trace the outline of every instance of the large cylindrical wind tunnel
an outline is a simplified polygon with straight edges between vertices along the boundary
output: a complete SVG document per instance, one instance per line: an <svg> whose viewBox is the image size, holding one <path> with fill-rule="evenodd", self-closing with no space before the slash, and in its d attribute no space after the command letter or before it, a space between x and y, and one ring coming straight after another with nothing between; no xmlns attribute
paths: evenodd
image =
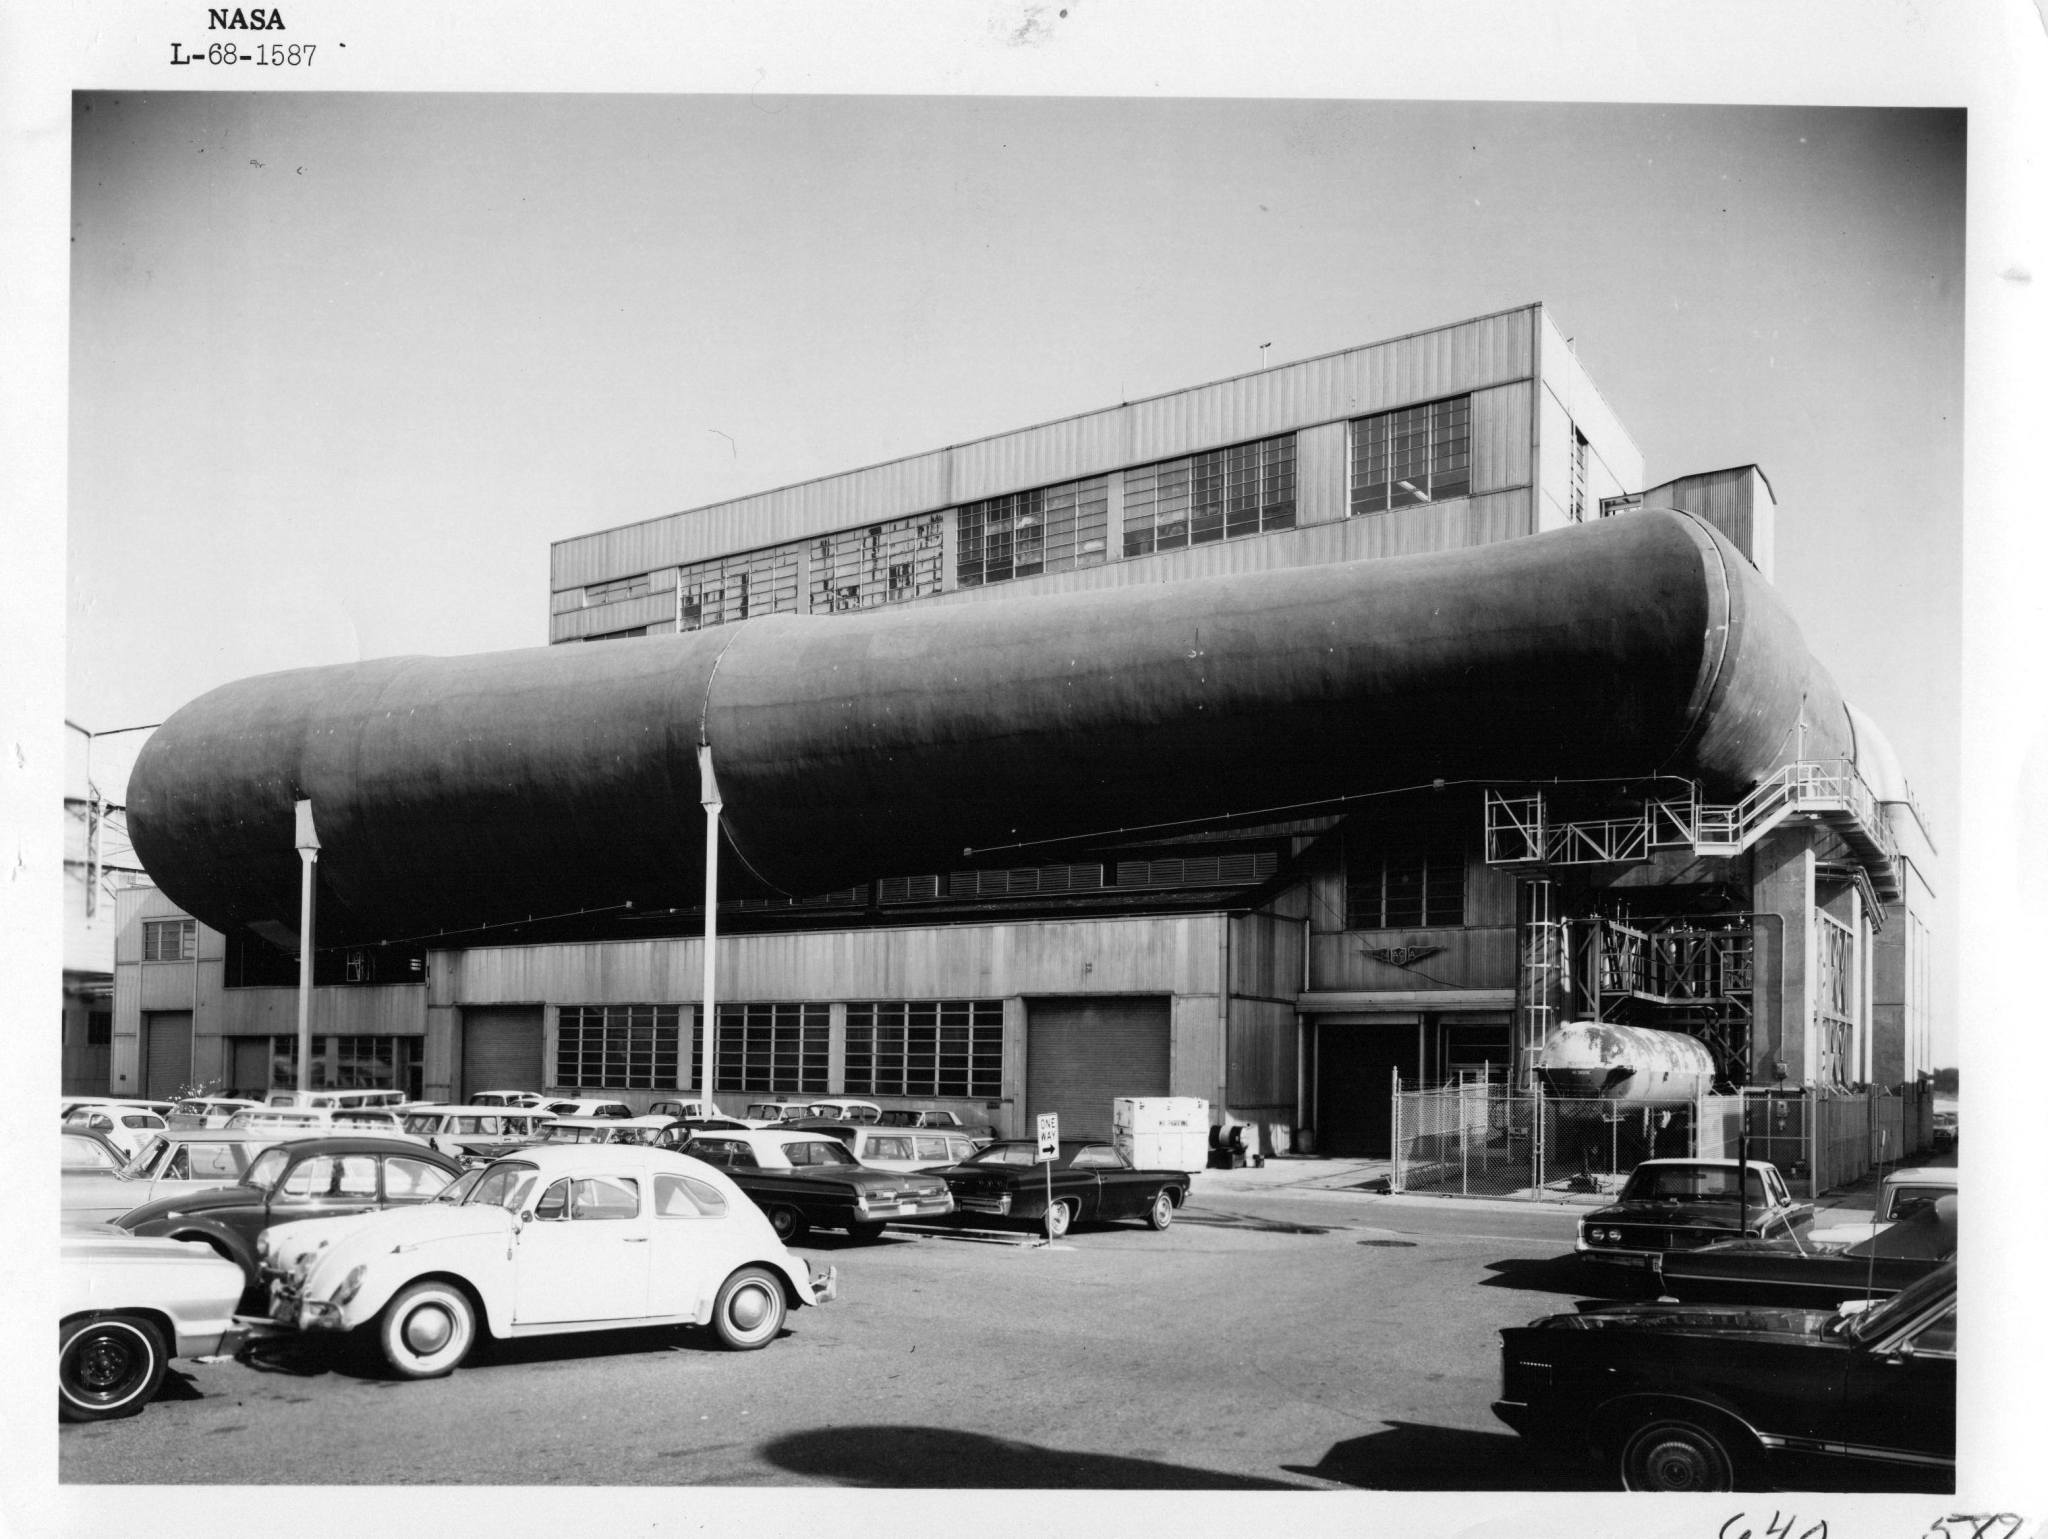
<svg viewBox="0 0 2048 1539"><path fill-rule="evenodd" d="M1854 741L1844 704L1774 592L1719 534L1689 515L1643 512L1457 552L821 616L776 615L681 635L450 658L405 657L266 675L218 688L176 712L151 739L130 780L130 830L137 854L168 896L212 926L297 924L293 801L312 799L321 842L322 940L394 938L623 903L663 907L696 901L703 857L696 745L712 746L736 866L794 894L959 865L963 850L1313 802L1423 781L1681 775L1733 794L1791 758L1851 757Z"/></svg>

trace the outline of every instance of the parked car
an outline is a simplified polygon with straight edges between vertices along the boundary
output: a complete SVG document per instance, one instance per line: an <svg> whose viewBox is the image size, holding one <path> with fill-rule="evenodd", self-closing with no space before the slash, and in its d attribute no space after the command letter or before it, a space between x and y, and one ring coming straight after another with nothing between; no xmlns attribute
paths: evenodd
<svg viewBox="0 0 2048 1539"><path fill-rule="evenodd" d="M954 1200L945 1181L934 1176L867 1169L859 1164L840 1141L824 1134L775 1128L696 1133L685 1146L686 1154L721 1169L764 1211L780 1239L792 1240L811 1228L841 1229L858 1242L878 1238L892 1219L940 1219L954 1211Z"/></svg>
<svg viewBox="0 0 2048 1539"><path fill-rule="evenodd" d="M815 1118L825 1118L846 1123L869 1124L880 1122L883 1109L876 1103L861 1100L833 1099L812 1101L807 1106L808 1115Z"/></svg>
<svg viewBox="0 0 2048 1539"><path fill-rule="evenodd" d="M1934 1114L1931 1132L1931 1147L1934 1152L1939 1153L1956 1151L1959 1146L1959 1120L1957 1111L1938 1111Z"/></svg>
<svg viewBox="0 0 2048 1539"><path fill-rule="evenodd" d="M713 1103L699 1098L657 1100L649 1106L647 1114L677 1120L695 1121L719 1117L723 1115Z"/></svg>
<svg viewBox="0 0 2048 1539"><path fill-rule="evenodd" d="M1077 1222L1141 1217L1155 1230L1167 1229L1189 1192L1189 1175L1179 1170L1136 1170L1110 1142L1061 1140L1051 1170L1050 1190L1035 1140L1010 1140L991 1144L958 1165L937 1172L951 1188L962 1219L979 1218L1043 1228L1048 1238L1060 1238Z"/></svg>
<svg viewBox="0 0 2048 1539"><path fill-rule="evenodd" d="M751 1126L757 1128L771 1127L806 1117L810 1114L808 1102L774 1100L762 1100L748 1103L740 1117Z"/></svg>
<svg viewBox="0 0 2048 1539"><path fill-rule="evenodd" d="M223 1127L232 1116L241 1111L260 1107L263 1103L250 1099L226 1097L201 1097L178 1101L165 1119L168 1127L175 1130L196 1129L217 1129Z"/></svg>
<svg viewBox="0 0 2048 1539"><path fill-rule="evenodd" d="M809 1117L790 1124L792 1129L824 1133L841 1141L859 1163L876 1168L899 1170L934 1170L956 1165L972 1156L979 1146L963 1132L886 1127Z"/></svg>
<svg viewBox="0 0 2048 1539"><path fill-rule="evenodd" d="M998 1135L993 1127L985 1123L970 1123L950 1109L924 1108L894 1108L883 1111L878 1124L885 1127L932 1128L963 1132L983 1146L995 1141Z"/></svg>
<svg viewBox="0 0 2048 1539"><path fill-rule="evenodd" d="M459 1158L489 1150L497 1153L507 1147L536 1141L555 1119L553 1113L501 1106L469 1105L417 1105L407 1109L401 1122L404 1133L424 1140L432 1147Z"/></svg>
<svg viewBox="0 0 2048 1539"><path fill-rule="evenodd" d="M168 1124L162 1115L147 1107L128 1103L110 1103L77 1107L61 1123L64 1128L99 1133L128 1156L135 1155L151 1135L165 1130Z"/></svg>
<svg viewBox="0 0 2048 1539"><path fill-rule="evenodd" d="M202 1248L95 1228L62 1236L59 1272L59 1419L82 1423L137 1415L158 1392L171 1357L200 1357L235 1351L247 1333L232 1318L245 1284L239 1268Z"/></svg>
<svg viewBox="0 0 2048 1539"><path fill-rule="evenodd" d="M487 1090L473 1093L469 1099L469 1104L484 1106L511 1107L525 1109L535 1109L543 1107L547 1098L535 1091L503 1090Z"/></svg>
<svg viewBox="0 0 2048 1539"><path fill-rule="evenodd" d="M61 1169L66 1176L75 1173L95 1173L111 1175L119 1171L132 1156L101 1133L84 1128L66 1125L61 1128Z"/></svg>
<svg viewBox="0 0 2048 1539"><path fill-rule="evenodd" d="M1807 1307L1832 1308L1851 1298L1886 1298L1955 1258L1957 1246L1956 1196L1951 1194L1858 1242L1826 1242L1796 1234L1775 1239L1735 1239L1663 1256L1659 1272L1661 1294L1686 1301L1715 1298L1798 1303Z"/></svg>
<svg viewBox="0 0 2048 1539"><path fill-rule="evenodd" d="M1625 1490L1727 1491L1766 1480L1801 1490L1819 1466L1857 1468L1859 1482L1884 1469L1925 1490L1952 1490L1955 1457L1957 1272L1953 1261L1877 1305L1825 1311L1778 1307L1608 1303L1502 1330L1502 1391L1494 1413L1526 1438L1566 1449L1583 1448L1608 1463Z"/></svg>
<svg viewBox="0 0 2048 1539"><path fill-rule="evenodd" d="M1576 1252L1590 1261L1652 1272L1665 1253L1696 1248L1733 1237L1776 1238L1806 1229L1813 1221L1812 1205L1794 1201L1776 1167L1766 1162L1748 1161L1746 1188L1736 1159L1673 1159L1644 1160L1630 1175L1614 1202L1579 1220Z"/></svg>
<svg viewBox="0 0 2048 1539"><path fill-rule="evenodd" d="M568 1144L532 1148L485 1168L460 1203L435 1202L378 1214L327 1235L320 1224L282 1224L265 1236L263 1263L270 1328L280 1332L363 1332L398 1377L423 1378L449 1373L466 1358L481 1333L500 1338L659 1324L709 1325L723 1345L736 1350L760 1349L780 1334L788 1309L829 1302L838 1295L836 1267L821 1277L789 1255L762 1214L725 1175L681 1154L631 1144Z"/></svg>
<svg viewBox="0 0 2048 1539"><path fill-rule="evenodd" d="M269 1092L265 1104L274 1108L349 1111L372 1109L394 1110L408 1104L409 1098L403 1091L392 1089L336 1089L280 1090Z"/></svg>
<svg viewBox="0 0 2048 1539"><path fill-rule="evenodd" d="M260 1107L237 1112L224 1125L223 1131L265 1131L284 1134L344 1133L405 1137L401 1117L389 1109L282 1108Z"/></svg>
<svg viewBox="0 0 2048 1539"><path fill-rule="evenodd" d="M61 1179L60 1219L67 1225L108 1222L145 1203L176 1194L239 1181L261 1150L294 1135L265 1132L201 1132L170 1130L156 1136L140 1152L112 1171L65 1171Z"/></svg>
<svg viewBox="0 0 2048 1539"><path fill-rule="evenodd" d="M68 1120L73 1112L81 1107L94 1106L136 1106L152 1111L161 1116L168 1116L174 1105L171 1101L150 1099L138 1097L102 1096L71 1096L60 1098L60 1121Z"/></svg>
<svg viewBox="0 0 2048 1539"><path fill-rule="evenodd" d="M462 1172L460 1162L421 1143L358 1135L308 1138L277 1144L259 1153L236 1184L203 1188L138 1206L114 1221L129 1233L205 1243L239 1265L249 1288L258 1284L257 1238L270 1225L303 1219L319 1219L426 1202Z"/></svg>
<svg viewBox="0 0 2048 1539"><path fill-rule="evenodd" d="M1934 1204L1943 1196L1952 1196L1958 1191L1958 1171L1953 1167L1904 1167L1887 1172L1883 1177L1870 1220L1815 1228L1806 1237L1818 1243L1856 1244Z"/></svg>
<svg viewBox="0 0 2048 1539"><path fill-rule="evenodd" d="M622 1101L606 1099L580 1098L550 1098L543 1103L541 1109L554 1113L559 1117L602 1117L625 1118L635 1115L631 1107Z"/></svg>
<svg viewBox="0 0 2048 1539"><path fill-rule="evenodd" d="M691 1138L700 1132L753 1131L753 1125L741 1119L721 1115L671 1121L652 1141L652 1146L680 1151L684 1149Z"/></svg>

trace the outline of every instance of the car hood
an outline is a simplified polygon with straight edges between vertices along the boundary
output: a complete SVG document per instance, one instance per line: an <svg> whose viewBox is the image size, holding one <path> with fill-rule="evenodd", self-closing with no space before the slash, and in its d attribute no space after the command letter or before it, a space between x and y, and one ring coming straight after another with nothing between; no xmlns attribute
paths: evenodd
<svg viewBox="0 0 2048 1539"><path fill-rule="evenodd" d="M1829 1328L1837 1317L1836 1311L1781 1306L1619 1303L1593 1305L1576 1314L1549 1316L1531 1323L1531 1329L1571 1329L1760 1338L1816 1343L1831 1339Z"/></svg>
<svg viewBox="0 0 2048 1539"><path fill-rule="evenodd" d="M198 1189L144 1203L120 1216L118 1222L125 1227L134 1228L158 1219L222 1209L259 1207L268 1195L258 1188L245 1185L228 1185Z"/></svg>
<svg viewBox="0 0 2048 1539"><path fill-rule="evenodd" d="M303 1251L338 1250L344 1246L359 1253L368 1248L386 1252L439 1241L510 1232L516 1221L508 1210L489 1204L429 1203L328 1218L313 1218L272 1226L267 1232L272 1256L286 1263Z"/></svg>

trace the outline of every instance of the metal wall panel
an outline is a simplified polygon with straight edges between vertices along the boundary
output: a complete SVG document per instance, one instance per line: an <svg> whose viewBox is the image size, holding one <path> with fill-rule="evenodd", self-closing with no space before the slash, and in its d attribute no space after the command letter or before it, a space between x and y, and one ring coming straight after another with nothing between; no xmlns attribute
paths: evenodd
<svg viewBox="0 0 2048 1539"><path fill-rule="evenodd" d="M983 998L1072 989L1075 955L1091 958L1090 986L1106 992L1213 992L1217 986L1218 916L1198 916L957 926L804 934L722 936L718 942L718 997L736 1002ZM701 998L701 940L686 939L494 948L432 953L430 968L436 1006L505 1003L689 1003Z"/></svg>
<svg viewBox="0 0 2048 1539"><path fill-rule="evenodd" d="M1350 432L1347 420L1297 431L1296 438L1296 517L1298 527L1342 521L1349 516L1349 458Z"/></svg>
<svg viewBox="0 0 2048 1539"><path fill-rule="evenodd" d="M424 1035L427 990L418 985L378 986L326 987L317 990L313 1021L313 1035ZM296 1035L298 990L291 988L224 989L220 1001L220 1033L226 1036Z"/></svg>
<svg viewBox="0 0 2048 1539"><path fill-rule="evenodd" d="M1628 491L1642 488L1644 465L1641 451L1599 391L1547 313L1541 316L1541 371L1543 387L1558 400L1598 454Z"/></svg>
<svg viewBox="0 0 2048 1539"><path fill-rule="evenodd" d="M1532 452L1530 405L1533 393L1532 382L1525 380L1473 393L1471 420L1471 488L1476 495L1530 484Z"/></svg>
<svg viewBox="0 0 2048 1539"><path fill-rule="evenodd" d="M1234 1118L1293 1123L1297 1084L1297 1017L1294 1007L1263 1000L1233 999L1230 1006L1227 1036L1228 1109Z"/></svg>
<svg viewBox="0 0 2048 1539"><path fill-rule="evenodd" d="M1515 980L1514 930L1512 924L1479 927L1412 929L1393 931L1339 931L1314 934L1310 941L1310 977L1313 990L1406 992L1438 985L1455 989L1512 987ZM1390 947L1437 946L1443 948L1421 965L1428 979L1420 978L1414 968L1402 968L1364 956L1364 946Z"/></svg>
<svg viewBox="0 0 2048 1539"><path fill-rule="evenodd" d="M1118 407L952 448L952 502L959 503L1062 482L1118 468L1127 462L1127 408Z"/></svg>

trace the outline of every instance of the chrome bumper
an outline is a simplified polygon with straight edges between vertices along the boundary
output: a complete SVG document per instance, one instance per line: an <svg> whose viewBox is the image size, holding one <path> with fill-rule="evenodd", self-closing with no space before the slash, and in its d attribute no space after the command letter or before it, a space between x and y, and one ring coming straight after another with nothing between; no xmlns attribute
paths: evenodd
<svg viewBox="0 0 2048 1539"><path fill-rule="evenodd" d="M839 1292L837 1266L829 1266L821 1278L813 1269L810 1275L810 1283L812 1294L812 1303L822 1305L836 1300Z"/></svg>

